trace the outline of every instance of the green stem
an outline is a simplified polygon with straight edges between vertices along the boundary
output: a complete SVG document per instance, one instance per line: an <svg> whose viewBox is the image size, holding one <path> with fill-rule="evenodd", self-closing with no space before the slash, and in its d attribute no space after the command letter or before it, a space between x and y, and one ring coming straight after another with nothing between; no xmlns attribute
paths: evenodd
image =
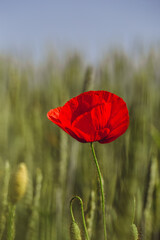
<svg viewBox="0 0 160 240"><path fill-rule="evenodd" d="M133 203L133 211L132 224L134 223L135 217L136 205L136 201L134 196Z"/></svg>
<svg viewBox="0 0 160 240"><path fill-rule="evenodd" d="M87 240L89 240L89 237L86 224L85 219L83 206L83 202L81 198L78 196L74 196L70 201L70 209L72 220L73 221L75 222L75 220L72 207L73 200L78 199L79 200L81 205L81 209L82 219L84 227Z"/></svg>
<svg viewBox="0 0 160 240"><path fill-rule="evenodd" d="M104 190L103 185L102 176L99 166L95 152L93 145L93 143L91 143L91 147L93 155L97 170L99 178L101 191L102 203L103 220L104 228L104 236L105 240L107 240L106 224L106 220L105 209L105 201Z"/></svg>
<svg viewBox="0 0 160 240"><path fill-rule="evenodd" d="M9 204L9 211L8 215L7 230L7 240L14 240L15 238L15 214L16 206L13 204Z"/></svg>

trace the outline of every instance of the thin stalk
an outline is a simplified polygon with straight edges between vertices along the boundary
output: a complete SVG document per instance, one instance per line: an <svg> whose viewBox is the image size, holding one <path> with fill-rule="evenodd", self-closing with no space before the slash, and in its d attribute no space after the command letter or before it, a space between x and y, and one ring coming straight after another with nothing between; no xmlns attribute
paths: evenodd
<svg viewBox="0 0 160 240"><path fill-rule="evenodd" d="M136 205L136 201L134 196L133 203L133 211L132 222L133 225L135 218Z"/></svg>
<svg viewBox="0 0 160 240"><path fill-rule="evenodd" d="M102 205L103 218L104 232L104 236L105 240L107 240L107 236L106 225L106 221L105 206L105 201L104 190L103 185L102 176L99 165L97 159L93 145L93 143L91 143L91 147L94 159L94 161L96 165L97 170L99 178L101 191Z"/></svg>
<svg viewBox="0 0 160 240"><path fill-rule="evenodd" d="M87 240L89 240L89 237L86 224L85 218L84 214L83 203L82 199L78 196L74 196L70 201L70 209L72 220L73 221L75 222L74 213L73 215L73 210L72 206L73 200L78 199L79 200L81 205L81 209L82 219L84 227Z"/></svg>
<svg viewBox="0 0 160 240"><path fill-rule="evenodd" d="M15 204L11 204L10 202L9 207L8 219L7 226L7 240L14 240L15 238L15 216L16 206Z"/></svg>

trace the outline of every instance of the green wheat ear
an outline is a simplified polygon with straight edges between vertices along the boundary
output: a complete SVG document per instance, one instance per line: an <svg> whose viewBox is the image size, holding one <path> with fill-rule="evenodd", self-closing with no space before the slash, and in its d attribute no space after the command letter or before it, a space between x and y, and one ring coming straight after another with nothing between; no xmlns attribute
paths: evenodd
<svg viewBox="0 0 160 240"><path fill-rule="evenodd" d="M71 240L82 240L81 236L81 232L79 227L77 223L74 221L72 221L70 227L70 234Z"/></svg>
<svg viewBox="0 0 160 240"><path fill-rule="evenodd" d="M89 236L91 239L93 232L93 227L95 214L96 204L96 197L95 192L93 189L90 194L90 196L87 209L86 213L87 215L86 223L88 231Z"/></svg>
<svg viewBox="0 0 160 240"><path fill-rule="evenodd" d="M144 211L144 227L145 239L147 239L147 240L151 238L152 231L153 227L152 223L153 221L153 214L152 210L153 202L153 197L154 191L156 186L157 176L158 163L156 158L154 157L152 157L151 162L149 169L149 177L147 193L146 204Z"/></svg>
<svg viewBox="0 0 160 240"><path fill-rule="evenodd" d="M7 223L6 230L6 239L9 240L14 240L15 238L15 222L16 206L17 202L23 197L26 191L28 180L28 171L26 166L25 163L20 163L17 168L10 177L9 185L8 190L8 196L9 200L8 209Z"/></svg>
<svg viewBox="0 0 160 240"><path fill-rule="evenodd" d="M83 87L82 91L84 92L89 90L90 88L91 90L93 79L93 68L90 66L88 66L85 73Z"/></svg>
<svg viewBox="0 0 160 240"><path fill-rule="evenodd" d="M36 238L37 228L38 223L39 219L39 213L38 211L40 207L40 200L41 192L42 182L43 178L42 173L40 169L37 169L36 172L36 179L35 194L33 199L31 215L30 216L30 220L28 226L27 234L26 236L26 240L31 240Z"/></svg>
<svg viewBox="0 0 160 240"><path fill-rule="evenodd" d="M15 204L23 197L26 191L28 180L28 171L26 166L25 163L20 163L17 168L13 173L10 178L9 189L8 195L10 203Z"/></svg>
<svg viewBox="0 0 160 240"><path fill-rule="evenodd" d="M157 173L158 165L157 158L153 157L152 156L151 163L149 171L150 176L149 177L148 190L147 194L146 205L145 209L146 211L150 211L152 205L153 199L153 194L156 183L157 177Z"/></svg>
<svg viewBox="0 0 160 240"><path fill-rule="evenodd" d="M8 208L8 213L7 222L6 231L7 229L6 236L6 240L14 240L15 238L15 219L16 209L16 205L11 203L9 203Z"/></svg>
<svg viewBox="0 0 160 240"><path fill-rule="evenodd" d="M5 165L4 173L4 177L3 188L1 190L2 198L1 196L0 211L0 239L2 239L3 233L4 232L6 223L7 217L6 215L8 206L7 207L8 202L7 201L8 193L8 189L10 174L10 167L9 162L6 162Z"/></svg>

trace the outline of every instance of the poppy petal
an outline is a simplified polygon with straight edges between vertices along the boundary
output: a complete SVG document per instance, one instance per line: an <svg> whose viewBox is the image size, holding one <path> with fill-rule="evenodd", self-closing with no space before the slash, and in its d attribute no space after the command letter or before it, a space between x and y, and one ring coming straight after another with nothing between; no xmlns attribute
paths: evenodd
<svg viewBox="0 0 160 240"><path fill-rule="evenodd" d="M59 108L51 109L47 114L47 116L49 119L50 120L56 124L59 125L61 125L61 123L59 119L60 112L62 108L63 107L57 107Z"/></svg>
<svg viewBox="0 0 160 240"><path fill-rule="evenodd" d="M108 136L98 142L102 143L107 143L111 142L115 140L123 134L124 134L128 127L128 125L124 124L120 126L111 132L110 131L110 135L109 133Z"/></svg>
<svg viewBox="0 0 160 240"><path fill-rule="evenodd" d="M56 124L75 139L81 142L89 142L98 141L101 143L107 143L113 141L120 136L127 130L129 123L129 117L128 110L126 104L123 99L112 93L105 91L90 91L81 94L69 100L63 107L59 107L55 109L50 110L47 115L50 120Z"/></svg>
<svg viewBox="0 0 160 240"><path fill-rule="evenodd" d="M105 104L98 105L93 108L92 109L92 110L83 114L82 114L76 118L72 125L77 129L81 130L84 133L88 136L86 140L87 141L89 142L96 141L100 140L102 137L102 133L106 135L106 131L108 134L109 130L105 129L105 127L107 124L108 120L110 116L111 108L111 104L109 103L103 103Z"/></svg>

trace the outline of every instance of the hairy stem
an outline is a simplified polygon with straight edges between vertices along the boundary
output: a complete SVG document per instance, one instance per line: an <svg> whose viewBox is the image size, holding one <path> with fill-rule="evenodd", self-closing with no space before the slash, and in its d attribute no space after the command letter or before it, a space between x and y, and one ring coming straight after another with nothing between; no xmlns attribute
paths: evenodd
<svg viewBox="0 0 160 240"><path fill-rule="evenodd" d="M84 214L83 203L82 199L78 196L74 196L70 201L70 209L72 220L73 221L75 222L75 220L72 207L73 200L78 199L79 200L81 205L81 209L82 219L84 227L87 240L89 240L89 237L86 225L85 217Z"/></svg>
<svg viewBox="0 0 160 240"><path fill-rule="evenodd" d="M106 220L105 207L105 201L104 190L103 185L102 176L99 165L97 159L93 145L93 143L91 143L91 147L94 159L94 161L96 165L97 170L99 178L101 191L102 206L103 218L104 232L104 236L105 240L107 240L106 224Z"/></svg>

